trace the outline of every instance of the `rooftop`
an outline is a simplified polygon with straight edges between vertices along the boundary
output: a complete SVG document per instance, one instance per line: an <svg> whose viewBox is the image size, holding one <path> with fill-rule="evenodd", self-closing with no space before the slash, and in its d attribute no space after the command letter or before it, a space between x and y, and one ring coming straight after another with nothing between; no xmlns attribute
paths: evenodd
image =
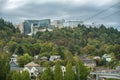
<svg viewBox="0 0 120 80"><path fill-rule="evenodd" d="M34 62L31 62L27 64L26 63L25 67L39 67L39 64L35 64Z"/></svg>

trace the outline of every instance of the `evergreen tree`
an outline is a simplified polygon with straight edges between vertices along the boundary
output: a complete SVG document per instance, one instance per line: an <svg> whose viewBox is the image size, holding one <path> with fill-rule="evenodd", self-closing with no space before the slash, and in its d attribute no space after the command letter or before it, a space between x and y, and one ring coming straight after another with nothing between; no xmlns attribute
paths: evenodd
<svg viewBox="0 0 120 80"><path fill-rule="evenodd" d="M73 70L72 65L69 61L66 66L66 68L65 79L63 80L75 80L75 75Z"/></svg>
<svg viewBox="0 0 120 80"><path fill-rule="evenodd" d="M22 80L30 80L30 76L28 71L23 71L21 75L22 76Z"/></svg>
<svg viewBox="0 0 120 80"><path fill-rule="evenodd" d="M12 80L22 80L21 73L16 71L14 71L12 76Z"/></svg>
<svg viewBox="0 0 120 80"><path fill-rule="evenodd" d="M89 73L89 69L83 65L85 64L80 61L79 60L76 64L76 70L77 80L87 80L87 77Z"/></svg>
<svg viewBox="0 0 120 80"><path fill-rule="evenodd" d="M24 51L22 47L20 46L19 46L16 52L17 54L22 55L23 55Z"/></svg>
<svg viewBox="0 0 120 80"><path fill-rule="evenodd" d="M41 80L55 80L53 78L53 74L50 68L51 67L47 67L43 73L41 77Z"/></svg>
<svg viewBox="0 0 120 80"><path fill-rule="evenodd" d="M55 65L54 76L54 80L63 80L63 74L59 63L58 61Z"/></svg>
<svg viewBox="0 0 120 80"><path fill-rule="evenodd" d="M0 54L0 80L6 80L8 74L10 70L9 59L10 59L8 54L4 53Z"/></svg>

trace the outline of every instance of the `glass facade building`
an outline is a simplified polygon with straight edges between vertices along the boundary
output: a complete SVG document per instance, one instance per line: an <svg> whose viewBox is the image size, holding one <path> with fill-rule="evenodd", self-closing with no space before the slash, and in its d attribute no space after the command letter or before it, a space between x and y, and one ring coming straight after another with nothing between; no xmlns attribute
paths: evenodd
<svg viewBox="0 0 120 80"><path fill-rule="evenodd" d="M49 19L45 19L43 20L25 20L23 24L24 24L24 34L34 33L34 30L37 30L35 31L42 29L51 29L51 20Z"/></svg>

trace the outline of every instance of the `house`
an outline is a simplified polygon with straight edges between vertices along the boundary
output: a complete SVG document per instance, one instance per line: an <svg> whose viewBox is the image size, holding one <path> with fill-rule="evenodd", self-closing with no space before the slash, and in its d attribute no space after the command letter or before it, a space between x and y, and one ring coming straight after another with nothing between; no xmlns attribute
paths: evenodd
<svg viewBox="0 0 120 80"><path fill-rule="evenodd" d="M43 73L44 68L39 66L40 65L33 62L31 62L25 65L23 70L27 70L29 73L31 77L31 79L35 79L37 76L41 75L42 71Z"/></svg>
<svg viewBox="0 0 120 80"><path fill-rule="evenodd" d="M18 67L18 64L16 62L12 61L10 61L9 65L10 63L10 67Z"/></svg>
<svg viewBox="0 0 120 80"><path fill-rule="evenodd" d="M94 57L92 58L94 59L101 59L100 56L96 56Z"/></svg>
<svg viewBox="0 0 120 80"><path fill-rule="evenodd" d="M31 62L27 64L23 67L39 67L39 64L35 64L34 62Z"/></svg>
<svg viewBox="0 0 120 80"><path fill-rule="evenodd" d="M17 58L11 57L10 59L12 60L10 61L17 62Z"/></svg>
<svg viewBox="0 0 120 80"><path fill-rule="evenodd" d="M10 59L11 59L11 61L17 62L17 60L18 56L15 54L13 54Z"/></svg>
<svg viewBox="0 0 120 80"><path fill-rule="evenodd" d="M49 60L48 59L48 58L44 56L40 58L40 60L45 61Z"/></svg>
<svg viewBox="0 0 120 80"><path fill-rule="evenodd" d="M57 59L60 59L62 57L60 56L50 56L49 61L53 61Z"/></svg>
<svg viewBox="0 0 120 80"><path fill-rule="evenodd" d="M13 55L11 56L9 64L10 64L10 70L18 70L19 67L17 61L17 57L19 57L15 54L11 54Z"/></svg>
<svg viewBox="0 0 120 80"><path fill-rule="evenodd" d="M11 61L9 62L10 66L10 70L13 71L15 71L22 72L23 68L19 67L17 62L13 61Z"/></svg>
<svg viewBox="0 0 120 80"><path fill-rule="evenodd" d="M18 64L16 62L12 61L10 61L9 65L10 63L10 70L12 70L16 68L18 68Z"/></svg>
<svg viewBox="0 0 120 80"><path fill-rule="evenodd" d="M90 67L90 68L94 68L96 66L96 62L94 60L88 59L83 59L84 65Z"/></svg>
<svg viewBox="0 0 120 80"><path fill-rule="evenodd" d="M39 57L40 56L36 55L35 54L34 59L38 59Z"/></svg>
<svg viewBox="0 0 120 80"><path fill-rule="evenodd" d="M18 56L19 55L13 54L12 53L12 57L17 58Z"/></svg>
<svg viewBox="0 0 120 80"><path fill-rule="evenodd" d="M102 59L104 59L108 62L109 62L113 59L112 58L110 54L104 54L102 57Z"/></svg>
<svg viewBox="0 0 120 80"><path fill-rule="evenodd" d="M97 72L105 71L106 70L110 70L108 69L110 68L106 67L101 66L103 67L99 66L101 67L96 67L95 70Z"/></svg>

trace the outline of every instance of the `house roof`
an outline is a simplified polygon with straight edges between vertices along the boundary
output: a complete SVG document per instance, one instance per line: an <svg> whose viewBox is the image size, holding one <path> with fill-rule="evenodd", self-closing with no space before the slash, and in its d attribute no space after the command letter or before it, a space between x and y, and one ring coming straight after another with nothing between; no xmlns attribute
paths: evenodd
<svg viewBox="0 0 120 80"><path fill-rule="evenodd" d="M91 64L95 64L97 63L93 60L87 59L82 60L85 62L83 63Z"/></svg>
<svg viewBox="0 0 120 80"><path fill-rule="evenodd" d="M105 54L101 57L104 58L111 58L111 55L109 54Z"/></svg>
<svg viewBox="0 0 120 80"><path fill-rule="evenodd" d="M43 69L45 68L41 67L36 67L37 70L41 72L43 72Z"/></svg>
<svg viewBox="0 0 120 80"><path fill-rule="evenodd" d="M60 59L62 57L60 56L50 56L49 60L52 61L54 61L56 59Z"/></svg>
<svg viewBox="0 0 120 80"><path fill-rule="evenodd" d="M35 64L34 62L31 62L27 64L26 63L25 67L39 67L39 64Z"/></svg>
<svg viewBox="0 0 120 80"><path fill-rule="evenodd" d="M48 58L44 56L39 59L43 60L48 60Z"/></svg>
<svg viewBox="0 0 120 80"><path fill-rule="evenodd" d="M18 66L18 63L13 61L10 61L9 63L11 67Z"/></svg>
<svg viewBox="0 0 120 80"><path fill-rule="evenodd" d="M96 67L96 69L95 67L96 71L108 70L110 69L107 67Z"/></svg>
<svg viewBox="0 0 120 80"><path fill-rule="evenodd" d="M17 58L19 56L15 54L12 55L13 58Z"/></svg>

